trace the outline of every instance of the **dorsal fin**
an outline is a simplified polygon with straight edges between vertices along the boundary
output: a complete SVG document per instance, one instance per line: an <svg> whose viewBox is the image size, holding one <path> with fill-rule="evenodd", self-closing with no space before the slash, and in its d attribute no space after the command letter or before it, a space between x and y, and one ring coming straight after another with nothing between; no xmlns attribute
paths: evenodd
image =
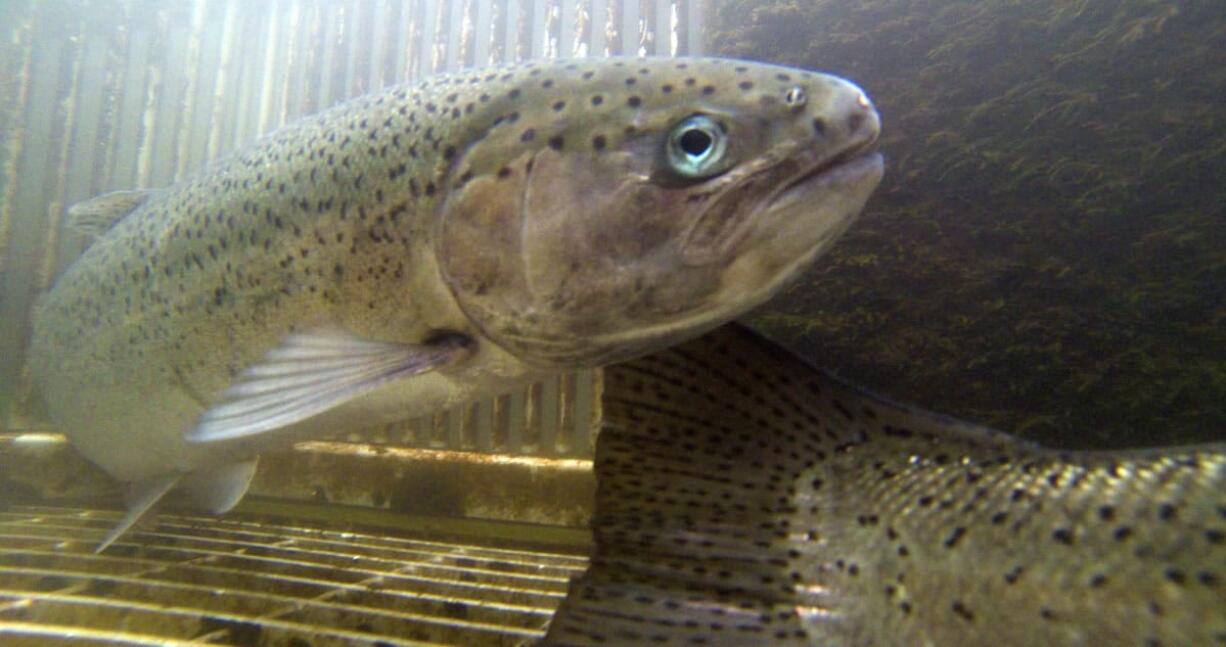
<svg viewBox="0 0 1226 647"><path fill-rule="evenodd" d="M68 221L70 226L84 234L95 237L101 236L116 223L141 205L153 194L155 190L124 190L107 193L73 205L68 210Z"/></svg>

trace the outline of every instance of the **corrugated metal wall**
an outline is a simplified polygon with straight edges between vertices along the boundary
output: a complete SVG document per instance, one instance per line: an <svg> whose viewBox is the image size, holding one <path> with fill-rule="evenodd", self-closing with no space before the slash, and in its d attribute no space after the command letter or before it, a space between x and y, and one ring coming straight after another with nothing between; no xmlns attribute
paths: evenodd
<svg viewBox="0 0 1226 647"><path fill-rule="evenodd" d="M290 120L359 94L442 71L536 57L701 53L701 0L42 0L5 0L0 3L0 428L31 428L32 394L23 369L31 306L84 247L84 239L62 225L66 205L113 189L163 186L192 173L203 164ZM538 384L527 391L377 432L387 442L471 450L588 455L598 412L599 372L587 371Z"/></svg>

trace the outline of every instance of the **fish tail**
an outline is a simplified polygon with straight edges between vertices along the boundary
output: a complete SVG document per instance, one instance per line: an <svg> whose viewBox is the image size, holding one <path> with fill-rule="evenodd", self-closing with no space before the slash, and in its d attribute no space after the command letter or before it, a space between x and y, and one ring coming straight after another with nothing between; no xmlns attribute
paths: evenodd
<svg viewBox="0 0 1226 647"><path fill-rule="evenodd" d="M589 570L577 579L548 630L545 645L646 644L766 645L979 644L1212 644L1226 640L1226 447L1219 445L1120 452L1066 452L1046 449L1003 433L901 405L848 386L738 327L727 327L697 342L606 369L603 429L597 443L593 558Z"/></svg>

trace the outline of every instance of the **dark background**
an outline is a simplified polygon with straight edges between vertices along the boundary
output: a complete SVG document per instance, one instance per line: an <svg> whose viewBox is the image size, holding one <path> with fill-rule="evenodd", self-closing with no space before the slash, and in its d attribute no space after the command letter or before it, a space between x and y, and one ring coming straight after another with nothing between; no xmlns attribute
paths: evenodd
<svg viewBox="0 0 1226 647"><path fill-rule="evenodd" d="M887 175L860 221L806 278L750 320L752 325L845 378L898 399L1066 447L1140 446L1226 439L1226 6L1219 0L1177 2L1036 0L923 1L712 0L712 53L831 71L859 82L874 99L882 116Z"/></svg>

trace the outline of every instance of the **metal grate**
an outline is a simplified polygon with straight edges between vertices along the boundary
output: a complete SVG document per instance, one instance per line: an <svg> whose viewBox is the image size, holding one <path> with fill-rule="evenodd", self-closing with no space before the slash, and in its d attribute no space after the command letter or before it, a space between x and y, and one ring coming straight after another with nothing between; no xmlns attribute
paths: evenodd
<svg viewBox="0 0 1226 647"><path fill-rule="evenodd" d="M0 643L7 645L88 644L203 644L320 646L342 644L401 645L520 645L536 640L565 593L568 580L586 567L586 558L573 554L494 548L487 542L446 542L330 529L297 521L291 524L243 516L221 518L160 514L155 524L97 556L89 551L119 513L78 508L17 505L0 512Z"/></svg>

